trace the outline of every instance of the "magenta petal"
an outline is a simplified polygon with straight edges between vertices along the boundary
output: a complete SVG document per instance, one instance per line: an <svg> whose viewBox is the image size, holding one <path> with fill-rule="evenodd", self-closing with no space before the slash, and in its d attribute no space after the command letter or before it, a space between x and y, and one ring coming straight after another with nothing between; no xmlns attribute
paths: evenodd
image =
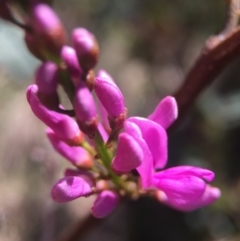
<svg viewBox="0 0 240 241"><path fill-rule="evenodd" d="M140 129L142 133L143 138L147 144L152 154L154 162L154 168L162 168L166 165L167 161L167 134L164 128L156 123L150 120L144 118L138 117L132 117L127 120L130 122L132 122L136 124Z"/></svg>
<svg viewBox="0 0 240 241"><path fill-rule="evenodd" d="M46 61L37 69L35 77L35 82L38 87L38 91L41 93L50 95L56 93L58 82L58 67L55 63L50 61Z"/></svg>
<svg viewBox="0 0 240 241"><path fill-rule="evenodd" d="M116 172L121 174L122 173L127 173L141 165L141 164L143 160L143 152L141 148L137 142L136 143L135 139L126 133L121 133L118 138L118 146L116 155L112 162L112 169Z"/></svg>
<svg viewBox="0 0 240 241"><path fill-rule="evenodd" d="M172 176L159 178L158 179L154 178L153 180L153 184L158 188L164 192L169 200L169 201L173 206L188 205L198 200L203 194L205 190L206 186L205 182L201 179L197 177L193 176L177 175L176 176Z"/></svg>
<svg viewBox="0 0 240 241"><path fill-rule="evenodd" d="M186 211L186 212L195 210L196 209L210 204L217 200L221 195L221 191L218 188L207 185L205 190L204 192L199 199L192 202L186 203L174 203L169 200L165 193L164 193L160 191L157 196L158 200L165 204L181 211Z"/></svg>
<svg viewBox="0 0 240 241"><path fill-rule="evenodd" d="M177 119L178 115L178 110L177 103L174 97L168 96L161 100L161 101L155 109L153 113L147 118L159 124L164 128L166 129Z"/></svg>
<svg viewBox="0 0 240 241"><path fill-rule="evenodd" d="M91 168L93 164L93 160L90 154L83 148L79 146L70 146L60 139L51 129L47 129L46 133L51 143L56 151L68 160L74 165L78 167L87 168Z"/></svg>
<svg viewBox="0 0 240 241"><path fill-rule="evenodd" d="M104 191L102 191L97 197L91 209L92 213L93 216L97 218L103 218L110 214L116 207L119 203L119 198L118 194L112 191L106 190Z"/></svg>
<svg viewBox="0 0 240 241"><path fill-rule="evenodd" d="M61 138L64 140L71 142L78 139L80 132L80 131L76 122L70 117L69 116L52 111L46 108L40 101L37 94L38 93L38 89L37 85L30 85L27 90L26 95L27 93L27 99L29 103L34 114L49 127Z"/></svg>
<svg viewBox="0 0 240 241"><path fill-rule="evenodd" d="M106 110L100 101L98 103L99 110L101 121L102 124L106 131L109 133L111 132L111 128L109 123L108 114Z"/></svg>
<svg viewBox="0 0 240 241"><path fill-rule="evenodd" d="M169 168L161 172L158 172L154 174L155 178L161 178L170 176L175 175L184 175L195 176L203 179L210 182L214 179L214 174L212 171L205 169L197 167L191 166L178 166L180 167L175 167Z"/></svg>
<svg viewBox="0 0 240 241"><path fill-rule="evenodd" d="M79 197L86 196L88 196L92 194L92 188L94 184L92 180L86 180L82 177L76 176L67 176L63 178L62 178L56 183L52 189L51 194L52 197L54 201L61 203L68 202L73 200Z"/></svg>
<svg viewBox="0 0 240 241"><path fill-rule="evenodd" d="M79 64L75 49L69 46L63 46L62 50L61 51L61 57L66 65L67 68L75 86L78 84L82 75L82 71L83 72Z"/></svg>
<svg viewBox="0 0 240 241"><path fill-rule="evenodd" d="M134 138L142 149L144 157L143 158L142 164L137 168L137 170L141 177L141 184L143 188L147 188L152 184L153 168L153 158L151 153L146 143L142 137L142 134L138 126L132 122L126 121L124 127L124 132L125 132Z"/></svg>
<svg viewBox="0 0 240 241"><path fill-rule="evenodd" d="M94 88L95 92L98 98L108 113L109 116L115 118L119 117L120 115L125 113L124 103L124 99L122 94L119 88L107 78L102 78L98 77L95 79Z"/></svg>

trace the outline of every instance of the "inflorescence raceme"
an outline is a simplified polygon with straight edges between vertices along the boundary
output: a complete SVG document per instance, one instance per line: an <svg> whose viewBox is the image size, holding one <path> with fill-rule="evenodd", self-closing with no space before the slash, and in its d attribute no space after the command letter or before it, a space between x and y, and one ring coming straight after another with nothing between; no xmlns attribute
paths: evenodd
<svg viewBox="0 0 240 241"><path fill-rule="evenodd" d="M98 44L93 34L83 28L77 28L73 30L71 39L72 47L66 45L65 31L61 22L56 14L48 4L36 3L29 7L29 15L25 23L31 31L26 31L25 41L31 53L43 62L36 72L35 79L35 84L29 86L27 90L27 100L33 112L47 127L46 134L54 149L71 163L72 168L66 169L63 176L52 188L51 195L54 201L61 203L68 202L81 197L87 197L91 195L97 195L91 211L95 217L102 218L108 215L119 203L122 197L126 197L135 199L142 195L149 195L157 199L161 202L176 209L184 211L190 211L211 203L220 197L220 190L205 183L213 181L214 173L206 169L190 166L182 166L165 169L168 157L167 146L167 135L166 130L176 119L178 115L177 103L173 97L169 96L164 98L147 118L133 116L127 118L127 111L122 93L112 78L106 71L100 70L95 77L93 69L97 63L99 52ZM73 106L73 110L67 110L61 105L57 90L59 84L63 86ZM96 95L97 109L92 92Z"/></svg>

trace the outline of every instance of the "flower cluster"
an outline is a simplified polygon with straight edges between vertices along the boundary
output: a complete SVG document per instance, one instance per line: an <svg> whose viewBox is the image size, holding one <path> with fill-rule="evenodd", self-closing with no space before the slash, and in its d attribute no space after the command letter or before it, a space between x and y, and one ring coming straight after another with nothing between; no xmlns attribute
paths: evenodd
<svg viewBox="0 0 240 241"><path fill-rule="evenodd" d="M25 41L30 51L43 62L36 72L35 79L35 84L29 86L27 90L27 100L33 112L47 127L46 134L54 149L71 163L72 168L66 169L63 176L52 188L51 195L56 202L63 203L82 197L97 195L91 210L95 217L102 218L108 215L118 204L122 197L137 198L142 195L149 195L157 199L161 202L176 209L184 211L190 211L211 203L220 197L220 190L205 183L213 181L214 173L206 169L190 166L183 166L164 169L168 160L167 144L168 140L166 130L176 119L178 115L177 104L174 97L168 96L162 100L148 118L138 117L127 117L127 111L122 93L112 78L106 71L100 70L95 77L93 69L97 63L99 52L98 44L93 34L83 28L77 28L72 31L71 46L66 45L65 31L61 22L50 6L36 1L30 8L30 13L26 23L32 31L26 31ZM74 110L66 110L61 104L57 89L58 85L62 85L72 104ZM93 91L96 96L96 101L93 95Z"/></svg>

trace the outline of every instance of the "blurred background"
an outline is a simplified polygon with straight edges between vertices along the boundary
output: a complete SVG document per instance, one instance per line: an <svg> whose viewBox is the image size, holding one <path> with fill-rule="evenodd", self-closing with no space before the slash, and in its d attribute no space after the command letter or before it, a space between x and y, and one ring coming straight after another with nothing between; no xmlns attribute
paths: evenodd
<svg viewBox="0 0 240 241"><path fill-rule="evenodd" d="M95 34L100 44L101 52L99 64L96 69L103 68L111 74L123 92L130 115L148 116L163 96L174 94L181 85L185 75L194 62L207 38L217 33L223 27L225 18L225 0L211 0L129 0L55 0L54 6L69 34L74 27L80 26L88 29ZM169 166L184 164L197 165L211 169L217 174L213 184L222 190L222 198L212 205L189 213L182 213L166 207L154 200L147 198L124 203L111 215L105 219L95 228L88 232L82 240L87 241L104 240L145 241L240 241L240 68L240 57L225 68L214 83L200 95L181 124L169 137ZM0 20L0 188L0 241L52 241L73 223L83 220L88 215L93 199L78 199L70 203L61 205L52 202L49 194L52 186L61 175L67 162L53 151L45 135L44 126L31 112L25 97L26 87L33 82L34 71L39 64L38 60L31 56L25 47L22 30L5 21Z"/></svg>

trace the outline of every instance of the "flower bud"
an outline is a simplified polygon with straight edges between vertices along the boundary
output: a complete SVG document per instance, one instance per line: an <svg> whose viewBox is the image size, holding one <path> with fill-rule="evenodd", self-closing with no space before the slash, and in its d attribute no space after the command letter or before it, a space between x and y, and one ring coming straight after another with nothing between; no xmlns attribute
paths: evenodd
<svg viewBox="0 0 240 241"><path fill-rule="evenodd" d="M42 103L50 109L57 109L59 105L59 100L57 92L57 87L59 79L58 72L58 67L54 62L48 61L42 64L37 70L35 76L35 82L38 87L38 94L40 99Z"/></svg>
<svg viewBox="0 0 240 241"><path fill-rule="evenodd" d="M66 42L65 31L63 26L58 17L51 7L46 4L38 3L40 4L33 5L31 13L30 22L32 26L33 31L39 39L41 43L41 45L44 49L45 54L50 55L54 55L58 56L60 53L62 47L65 43Z"/></svg>
<svg viewBox="0 0 240 241"><path fill-rule="evenodd" d="M47 109L41 102L38 96L38 89L37 85L30 85L27 90L27 99L29 103L34 114L49 127L63 140L69 144L72 145L79 145L83 140L84 139L83 134L79 129L77 123L70 117L66 115L58 113L54 111Z"/></svg>
<svg viewBox="0 0 240 241"><path fill-rule="evenodd" d="M95 80L94 87L95 92L98 98L103 106L106 110L108 114L110 123L110 127L113 129L121 129L126 118L126 110L124 106L124 99L122 94L120 90L115 83L113 83L110 79L97 77Z"/></svg>
<svg viewBox="0 0 240 241"><path fill-rule="evenodd" d="M91 209L93 216L97 218L103 218L110 214L116 207L119 203L120 199L117 193L109 190L104 190L106 191L102 191L97 197Z"/></svg>
<svg viewBox="0 0 240 241"><path fill-rule="evenodd" d="M85 197L90 195L94 193L93 192L92 189L94 185L94 181L93 180L78 176L67 176L63 178L62 178L56 183L52 189L51 194L53 200L57 202L62 203L68 202L80 197L85 196Z"/></svg>
<svg viewBox="0 0 240 241"><path fill-rule="evenodd" d="M73 105L75 110L76 116L76 118L82 130L91 137L92 136L93 136L97 129L97 123L98 123L97 119L97 115L96 108L93 97L91 93L85 83L81 81L76 89L76 91Z"/></svg>
<svg viewBox="0 0 240 241"><path fill-rule="evenodd" d="M69 46L64 46L61 51L61 57L63 60L67 68L72 80L74 85L77 86L80 80L81 80L82 72L83 72L78 62L78 60L75 49Z"/></svg>
<svg viewBox="0 0 240 241"><path fill-rule="evenodd" d="M127 173L141 165L142 161L143 163L144 154L141 147L134 138L126 133L121 133L118 137L118 144L116 156L114 158L111 165L112 170L118 174L120 174Z"/></svg>
<svg viewBox="0 0 240 241"><path fill-rule="evenodd" d="M98 58L99 53L99 49L98 44L95 38L90 32L83 28L77 28L73 30L72 35L72 42L77 54L80 65L85 71L87 71L91 69L96 65Z"/></svg>
<svg viewBox="0 0 240 241"><path fill-rule="evenodd" d="M79 146L70 146L60 139L52 130L48 128L46 132L49 139L55 150L64 157L77 167L87 169L91 168L93 165L93 160L92 156L88 153L88 151L83 148Z"/></svg>

